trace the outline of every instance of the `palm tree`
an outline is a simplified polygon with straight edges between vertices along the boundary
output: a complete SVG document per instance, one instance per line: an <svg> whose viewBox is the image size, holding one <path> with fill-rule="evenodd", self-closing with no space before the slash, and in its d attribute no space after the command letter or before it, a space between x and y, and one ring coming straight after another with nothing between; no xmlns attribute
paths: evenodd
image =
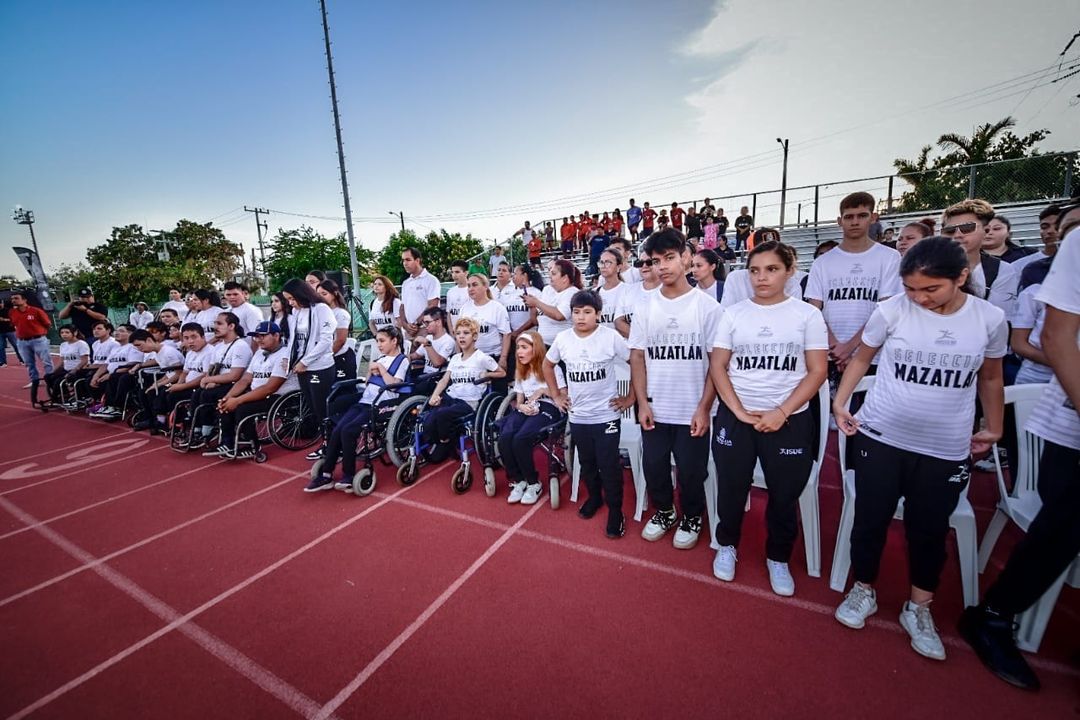
<svg viewBox="0 0 1080 720"><path fill-rule="evenodd" d="M990 152L1005 131L1015 127L1016 122L1010 115L994 123L986 123L975 128L970 138L956 133L947 133L940 136L937 141L939 148L947 154L938 160L939 166L961 166L987 162L990 158Z"/></svg>

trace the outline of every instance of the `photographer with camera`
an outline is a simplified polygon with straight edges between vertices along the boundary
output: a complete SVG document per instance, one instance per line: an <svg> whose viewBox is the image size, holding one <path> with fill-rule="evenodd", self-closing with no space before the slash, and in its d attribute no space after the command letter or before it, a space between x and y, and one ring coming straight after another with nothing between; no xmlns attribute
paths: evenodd
<svg viewBox="0 0 1080 720"><path fill-rule="evenodd" d="M108 321L107 307L100 303L95 302L93 291L89 288L84 288L78 292L78 297L61 310L58 317L62 320L68 319L81 335L81 337L89 343L93 337L93 327L97 322Z"/></svg>

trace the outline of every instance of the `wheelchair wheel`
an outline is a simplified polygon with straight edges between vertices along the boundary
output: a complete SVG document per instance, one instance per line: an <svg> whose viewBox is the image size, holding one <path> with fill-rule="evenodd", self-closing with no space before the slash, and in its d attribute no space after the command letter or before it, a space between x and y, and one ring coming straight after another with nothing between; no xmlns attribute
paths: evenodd
<svg viewBox="0 0 1080 720"><path fill-rule="evenodd" d="M256 452L253 458L256 463L259 464L265 463L268 459L266 453L260 450Z"/></svg>
<svg viewBox="0 0 1080 720"><path fill-rule="evenodd" d="M188 453L188 436L189 432L187 423L178 421L178 417L186 417L187 410L191 402L185 400L178 403L168 418L170 448L175 452Z"/></svg>
<svg viewBox="0 0 1080 720"><path fill-rule="evenodd" d="M397 480L399 484L406 487L415 483L418 478L418 470L415 459L410 459L400 466L397 471Z"/></svg>
<svg viewBox="0 0 1080 720"><path fill-rule="evenodd" d="M310 469L309 474L309 479L314 480L318 478L321 473L325 460L320 458L319 460L315 461Z"/></svg>
<svg viewBox="0 0 1080 720"><path fill-rule="evenodd" d="M353 479L353 484L352 488L354 493L359 496L365 496L374 491L376 483L376 478L372 468L362 468L356 474Z"/></svg>
<svg viewBox="0 0 1080 720"><path fill-rule="evenodd" d="M490 467L484 467L484 485L485 493L489 498L496 496L496 484L494 470Z"/></svg>
<svg viewBox="0 0 1080 720"><path fill-rule="evenodd" d="M427 396L412 396L404 400L396 407L387 424L386 435L387 440L386 445L387 454L394 465L400 468L407 463L414 445L414 434L421 410L427 401Z"/></svg>
<svg viewBox="0 0 1080 720"><path fill-rule="evenodd" d="M137 424L146 418L146 412L142 409L138 409L124 418L129 427L134 428L136 424Z"/></svg>
<svg viewBox="0 0 1080 720"><path fill-rule="evenodd" d="M552 475L549 479L549 490L550 504L553 509L558 509L560 504L560 486L559 477L556 475Z"/></svg>
<svg viewBox="0 0 1080 720"><path fill-rule="evenodd" d="M487 395L478 410L474 434L474 446L483 465L487 467L501 466L501 458L498 443L499 434L498 429L498 423L505 415L511 411L511 396ZM485 403L488 398L492 399Z"/></svg>
<svg viewBox="0 0 1080 720"><path fill-rule="evenodd" d="M294 451L304 449L318 442L321 435L319 425L312 409L304 399L302 391L297 390L284 395L274 403L269 412L267 418L270 439L276 444L285 449Z"/></svg>
<svg viewBox="0 0 1080 720"><path fill-rule="evenodd" d="M456 470L451 479L451 486L454 493L459 495L468 491L472 483L472 477L469 466L463 464Z"/></svg>

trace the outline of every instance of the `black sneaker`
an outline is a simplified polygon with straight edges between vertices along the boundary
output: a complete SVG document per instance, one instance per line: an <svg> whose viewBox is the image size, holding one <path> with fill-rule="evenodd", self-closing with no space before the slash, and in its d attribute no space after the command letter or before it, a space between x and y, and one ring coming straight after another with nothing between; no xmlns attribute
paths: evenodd
<svg viewBox="0 0 1080 720"><path fill-rule="evenodd" d="M606 527L606 536L612 539L621 538L625 533L625 518L621 510L609 510Z"/></svg>
<svg viewBox="0 0 1080 720"><path fill-rule="evenodd" d="M151 422L148 420L141 420L133 425L133 430L138 431L151 429Z"/></svg>
<svg viewBox="0 0 1080 720"><path fill-rule="evenodd" d="M317 460L323 459L325 455L326 446L323 445L318 448L310 453L306 455L306 460L313 462Z"/></svg>
<svg viewBox="0 0 1080 720"><path fill-rule="evenodd" d="M969 644L986 667L1001 679L1019 688L1034 691L1040 689L1040 682L1016 645L1015 636L1016 623L1011 618L993 613L982 606L977 606L964 609L958 624L958 630L965 641Z"/></svg>
<svg viewBox="0 0 1080 720"><path fill-rule="evenodd" d="M245 448L229 454L227 458L236 460L249 459L254 458L256 451L250 448Z"/></svg>
<svg viewBox="0 0 1080 720"><path fill-rule="evenodd" d="M658 510L646 524L642 531L642 536L646 541L655 542L662 538L675 524L677 520L676 514L673 508L666 510Z"/></svg>
<svg viewBox="0 0 1080 720"><path fill-rule="evenodd" d="M577 514L584 519L590 519L595 516L599 509L603 504L602 499L598 496L590 496L582 505Z"/></svg>
<svg viewBox="0 0 1080 720"><path fill-rule="evenodd" d="M439 443L429 450L427 455L429 464L438 464L444 461L450 456L451 452L450 443Z"/></svg>
<svg viewBox="0 0 1080 720"><path fill-rule="evenodd" d="M334 490L334 481L332 477L328 475L321 475L310 481L310 482L303 490L310 493L326 490Z"/></svg>

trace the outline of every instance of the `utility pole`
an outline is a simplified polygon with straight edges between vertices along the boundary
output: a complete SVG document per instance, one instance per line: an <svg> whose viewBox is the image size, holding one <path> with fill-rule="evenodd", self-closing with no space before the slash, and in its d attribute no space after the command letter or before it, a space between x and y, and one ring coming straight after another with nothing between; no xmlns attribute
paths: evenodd
<svg viewBox="0 0 1080 720"><path fill-rule="evenodd" d="M405 223L404 218L403 211L393 212L395 211L388 211L390 215L401 218L400 219L402 233L405 231Z"/></svg>
<svg viewBox="0 0 1080 720"><path fill-rule="evenodd" d="M781 228L784 226L785 218L786 194L789 145L789 139L785 139L777 138L777 141L781 146L783 150L783 166L782 179L781 196L780 217L779 224Z"/></svg>
<svg viewBox="0 0 1080 720"><path fill-rule="evenodd" d="M166 237L167 231L161 230L148 230L147 233L156 234L155 242L161 242L161 248L158 252L158 258L160 262L169 262L171 258L168 250L169 242Z"/></svg>
<svg viewBox="0 0 1080 720"><path fill-rule="evenodd" d="M250 208L245 205L243 211L255 213L258 242L262 272L264 280L267 284L267 289L269 289L269 284L265 266L264 237L264 233L268 227L267 221L261 220L261 215L265 214L268 215L270 211L263 208ZM254 248L252 250L252 272L255 273Z"/></svg>
<svg viewBox="0 0 1080 720"><path fill-rule="evenodd" d="M356 297L360 296L359 274L348 187L346 169L336 88L335 76L333 68L330 38L325 0L320 0L320 5L324 35L325 48L335 130L345 214L347 236L350 254L350 264L353 293Z"/></svg>

